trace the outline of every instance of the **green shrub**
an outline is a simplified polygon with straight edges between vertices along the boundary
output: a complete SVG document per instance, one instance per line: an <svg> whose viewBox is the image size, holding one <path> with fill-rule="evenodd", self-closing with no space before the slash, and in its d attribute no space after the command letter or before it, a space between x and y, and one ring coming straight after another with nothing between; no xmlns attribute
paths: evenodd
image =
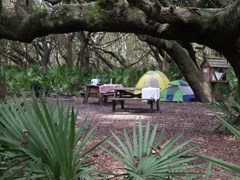
<svg viewBox="0 0 240 180"><path fill-rule="evenodd" d="M216 84L216 88L217 94L221 95L223 99L224 98L234 97L237 95L235 95L237 87L237 77L234 72L231 66L229 67L228 76L228 83L218 83Z"/></svg>
<svg viewBox="0 0 240 180"><path fill-rule="evenodd" d="M84 84L84 80L83 82L84 76L83 74L79 69L75 68L69 68L66 66L60 66L58 67L53 67L47 70L43 79L42 80L42 85L44 89L48 92L61 93L75 94L77 90L79 92Z"/></svg>
<svg viewBox="0 0 240 180"><path fill-rule="evenodd" d="M142 68L141 67L115 68L111 69L107 67L103 67L92 71L85 75L80 69L75 67L70 68L64 65L56 67L50 67L49 69L45 69L38 65L27 67L28 68L23 68L16 66L6 66L2 68L1 72L4 78L4 81L7 88L7 93L14 94L20 96L24 94L30 96L31 94L31 84L34 82L38 82L41 88L40 90L40 94L43 95L51 93L66 93L72 95L79 95L80 91L84 90L85 85L90 83L92 79L96 78L100 78L103 84L109 83L111 78L113 83L117 83L122 84L126 86L135 86L139 79L143 74L149 70L155 70L154 66L146 66Z"/></svg>
<svg viewBox="0 0 240 180"><path fill-rule="evenodd" d="M40 90L42 95L53 92L57 93L61 93L76 94L83 88L86 82L84 74L80 70L76 68L71 68L71 69L66 66L52 67L48 69L45 69L38 65L25 68L21 68L17 66L7 66L3 68L1 72L3 75L6 87L7 87L7 92L11 94L21 95L25 94L26 95L31 95L31 84L34 82L38 82L41 88Z"/></svg>
<svg viewBox="0 0 240 180"><path fill-rule="evenodd" d="M109 83L109 82L112 77L113 83L117 83L122 84L125 86L135 86L140 78L143 74L150 70L156 70L156 68L154 66L150 65L149 66L141 67L129 67L125 68L121 67L121 68L118 67L111 69L107 67L103 67L95 70L90 73L91 75L89 78L89 83L92 78L97 78L97 77L101 79L101 83L106 84L104 83Z"/></svg>
<svg viewBox="0 0 240 180"><path fill-rule="evenodd" d="M68 180L81 178L86 179L94 178L99 172L92 166L92 162L87 161L87 156L97 147L102 143L105 139L93 145L87 145L93 136L97 126L90 128L86 131L85 127L87 118L84 119L78 127L76 127L76 121L78 112L75 113L74 110L69 107L65 108L61 105L51 102L47 104L43 101L39 104L35 99L32 104L29 104L24 97L24 103L20 103L16 98L5 103L1 103L0 114L0 121L2 125L0 128L0 151L0 156L1 160L0 167L1 172L0 176L7 179L21 178L30 179L64 179Z"/></svg>
<svg viewBox="0 0 240 180"><path fill-rule="evenodd" d="M184 177L186 178L190 178L201 175L192 171L195 168L201 167L201 165L192 165L188 163L196 159L196 157L188 156L188 152L189 153L196 148L196 146L185 148L184 147L191 142L191 139L181 144L175 145L181 136L177 136L171 139L165 143L161 142L163 133L163 131L158 135L157 129L157 125L151 130L149 121L147 124L145 130L144 129L141 121L139 121L138 128L136 124L134 124L133 129L133 136L132 140L124 127L124 134L125 140L123 140L114 133L112 132L113 137L114 137L118 144L118 145L112 141L109 140L108 143L112 146L109 148L103 147L103 149L109 153L124 165L125 164L124 173L120 175L127 179L138 179L136 180L145 179L168 179Z"/></svg>

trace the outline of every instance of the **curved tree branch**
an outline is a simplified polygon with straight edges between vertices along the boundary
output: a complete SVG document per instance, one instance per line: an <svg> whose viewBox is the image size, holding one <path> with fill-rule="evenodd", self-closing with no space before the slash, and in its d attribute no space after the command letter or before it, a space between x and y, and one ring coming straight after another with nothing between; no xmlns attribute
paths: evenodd
<svg viewBox="0 0 240 180"><path fill-rule="evenodd" d="M122 1L115 0L110 3L104 3L101 1L94 1L89 3L75 4L59 4L49 7L39 8L31 13L23 13L23 16L18 16L15 11L8 11L3 6L0 16L0 38L15 40L25 42L31 42L34 38L51 34L74 32L83 31L97 32L101 31L143 34L163 39L184 41L187 42L194 42L205 45L222 53L229 61L233 67L236 74L240 77L240 24L239 12L240 0L236 0L235 3L224 8L212 9L205 9L185 7L161 7L161 3L153 3L148 0L132 0Z"/></svg>
<svg viewBox="0 0 240 180"><path fill-rule="evenodd" d="M4 38L26 42L30 42L37 37L57 33L63 33L81 31L87 31L96 32L100 31L119 32L128 32L146 34L157 37L167 39L183 40L193 42L197 42L201 44L205 44L211 47L220 42L215 41L222 41L222 38L213 38L209 39L209 34L219 37L218 35L231 34L232 38L231 39L238 37L240 34L240 18L238 18L237 9L239 3L236 3L224 9L196 9L175 7L161 8L161 14L156 14L152 13L159 10L148 10L157 5L152 4L141 7L148 13L150 12L150 19L153 19L158 22L151 22L143 12L131 8L125 4L123 5L114 5L110 12L108 7L104 7L99 3L87 3L76 5L57 5L47 9L41 9L37 12L33 13L22 19L13 14L3 13L0 17L0 38ZM226 27L224 23L229 21L229 19L233 19L231 25ZM220 33L218 29L222 29Z"/></svg>

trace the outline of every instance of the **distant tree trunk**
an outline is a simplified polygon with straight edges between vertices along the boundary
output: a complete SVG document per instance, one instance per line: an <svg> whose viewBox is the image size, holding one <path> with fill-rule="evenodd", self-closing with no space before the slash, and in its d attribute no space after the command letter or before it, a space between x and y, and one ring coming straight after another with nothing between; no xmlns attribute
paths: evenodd
<svg viewBox="0 0 240 180"><path fill-rule="evenodd" d="M33 43L33 45L34 45L37 52L41 58L40 63L42 67L47 68L50 58L50 54L52 50L52 43L51 41L47 41L46 37L42 37L44 38L39 38L36 43Z"/></svg>
<svg viewBox="0 0 240 180"><path fill-rule="evenodd" d="M67 42L66 46L67 52L67 66L71 68L72 68L74 64L73 61L73 39L75 35L75 33L71 33L71 34L67 36Z"/></svg>
<svg viewBox="0 0 240 180"><path fill-rule="evenodd" d="M41 57L42 58L41 63L44 68L47 68L48 62L49 64L50 57L50 53L52 49L51 44L49 45L47 41L46 40L45 38L42 42L42 50L43 48L42 52Z"/></svg>
<svg viewBox="0 0 240 180"><path fill-rule="evenodd" d="M106 32L102 33L93 33L91 37L91 42L89 43L93 44L92 49L94 53L93 52L93 57L94 61L93 66L97 68L98 67L100 67L100 62L102 62L108 66L108 67L113 68L113 64L110 61L104 57L103 56L101 50L99 48L101 48L101 43L106 34ZM98 48L96 48L97 46Z"/></svg>
<svg viewBox="0 0 240 180"><path fill-rule="evenodd" d="M82 71L86 73L89 72L90 67L89 58L87 55L88 53L87 54L88 49L88 45L90 38L90 34L92 33L87 33L89 34L85 35L84 32L80 32L79 36L78 36L81 41L81 46L80 50L78 54L78 63L80 67L81 70L82 68Z"/></svg>
<svg viewBox="0 0 240 180"><path fill-rule="evenodd" d="M26 43L23 44L14 42L15 45L11 46L14 48L12 48L12 52L9 52L8 55L10 60L11 60L22 67L26 67L28 65L32 65L36 63L34 56L33 58L32 55L28 52L30 52L28 49L28 44ZM25 46L24 48L22 47Z"/></svg>
<svg viewBox="0 0 240 180"><path fill-rule="evenodd" d="M158 50L155 46L149 45L150 48L153 53L155 58L158 65L158 68L161 70L163 70L163 60L161 59L161 55L159 49Z"/></svg>
<svg viewBox="0 0 240 180"><path fill-rule="evenodd" d="M61 47L65 49L63 50L60 49L59 51L61 55L65 60L68 67L71 68L74 66L73 55L73 40L75 36L75 33L67 33L69 34L65 34L65 42L63 47Z"/></svg>
<svg viewBox="0 0 240 180"><path fill-rule="evenodd" d="M59 55L59 51L56 51L54 55L58 66L60 66Z"/></svg>

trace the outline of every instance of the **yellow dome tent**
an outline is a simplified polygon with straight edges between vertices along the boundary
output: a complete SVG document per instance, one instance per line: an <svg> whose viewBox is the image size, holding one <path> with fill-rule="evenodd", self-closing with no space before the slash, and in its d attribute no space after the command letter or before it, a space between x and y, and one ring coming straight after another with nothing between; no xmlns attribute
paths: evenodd
<svg viewBox="0 0 240 180"><path fill-rule="evenodd" d="M166 87L170 81L169 80L165 74L160 71L149 71L147 72L141 77L136 85L136 88L151 87L156 87L162 89ZM136 94L141 93L140 91L135 91L134 93Z"/></svg>

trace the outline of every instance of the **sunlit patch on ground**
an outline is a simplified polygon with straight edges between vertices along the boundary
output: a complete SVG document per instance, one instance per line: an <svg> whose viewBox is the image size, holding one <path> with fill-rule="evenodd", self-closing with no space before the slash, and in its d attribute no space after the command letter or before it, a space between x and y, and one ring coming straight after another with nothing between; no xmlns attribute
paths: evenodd
<svg viewBox="0 0 240 180"><path fill-rule="evenodd" d="M116 114L110 115L112 114L107 114L105 115L101 115L100 117L101 119L112 120L137 120L141 119L142 120L151 119L151 116L145 115L126 114ZM107 122L104 123L111 123L111 121Z"/></svg>

